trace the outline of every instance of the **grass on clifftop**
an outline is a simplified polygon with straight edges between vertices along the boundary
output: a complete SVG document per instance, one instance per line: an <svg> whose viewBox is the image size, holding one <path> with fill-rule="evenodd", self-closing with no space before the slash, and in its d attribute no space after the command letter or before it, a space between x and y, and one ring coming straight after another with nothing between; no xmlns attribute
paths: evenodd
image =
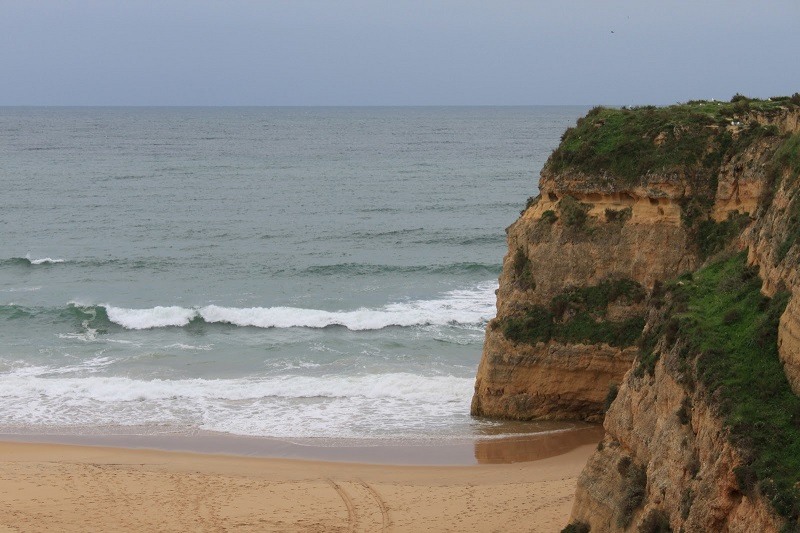
<svg viewBox="0 0 800 533"><path fill-rule="evenodd" d="M800 517L800 492L796 485L800 480L800 398L791 390L778 355L777 340L778 322L788 300L788 294L780 293L770 300L760 293L762 282L755 269L746 265L745 254L741 253L731 258L711 265L672 285L674 304L677 332L666 327L667 342L678 338L687 343L679 356L685 369L691 369L691 359L695 360L693 378L703 385L709 403L718 407L730 432L731 439L747 462L735 471L743 494L751 494L757 488L781 515L794 522Z"/></svg>
<svg viewBox="0 0 800 533"><path fill-rule="evenodd" d="M763 127L756 123L736 125L741 131L734 137L726 128L732 124L742 122L748 113L755 111L763 113L780 112L783 108L800 106L800 93L790 97L776 97L770 100L751 99L738 95L729 102L694 101L667 107L650 106L618 109L596 107L563 134L561 144L553 153L548 163L551 170L555 172L571 169L590 174L607 174L614 178L630 183L651 172L676 168L712 171L696 175L711 181L724 156L728 151L741 149L762 136L777 135L777 129L771 126Z"/></svg>

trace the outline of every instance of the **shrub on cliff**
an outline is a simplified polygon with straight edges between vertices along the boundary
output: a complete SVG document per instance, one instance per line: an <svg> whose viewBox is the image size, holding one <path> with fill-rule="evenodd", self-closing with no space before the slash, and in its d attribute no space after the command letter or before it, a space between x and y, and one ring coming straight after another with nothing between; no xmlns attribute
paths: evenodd
<svg viewBox="0 0 800 533"><path fill-rule="evenodd" d="M561 533L590 533L590 526L583 522L573 522L561 530Z"/></svg>
<svg viewBox="0 0 800 533"><path fill-rule="evenodd" d="M524 214L527 210L537 204L539 200L539 196L532 196L527 199L525 207L520 211L520 215Z"/></svg>
<svg viewBox="0 0 800 533"><path fill-rule="evenodd" d="M615 222L623 223L630 219L632 215L632 208L629 207L624 209L616 210L608 208L605 211L605 215L606 221L610 223Z"/></svg>
<svg viewBox="0 0 800 533"><path fill-rule="evenodd" d="M565 225L579 228L584 226L587 220L590 206L586 204L577 201L574 197L568 195L565 196L559 201L558 206L562 219Z"/></svg>
<svg viewBox="0 0 800 533"><path fill-rule="evenodd" d="M735 237L739 235L742 231L750 222L749 214L745 213L732 212L725 221L718 222L713 220L703 220L697 226L697 241L701 259L705 259L723 250Z"/></svg>
<svg viewBox="0 0 800 533"><path fill-rule="evenodd" d="M545 342L552 337L553 317L551 313L546 309L540 306L535 306L526 311L524 316L509 317L502 320L501 325L504 336L512 341L533 344L540 342Z"/></svg>
<svg viewBox="0 0 800 533"><path fill-rule="evenodd" d="M553 210L546 210L541 214L540 222L548 224L552 224L556 222L558 218L556 214Z"/></svg>
<svg viewBox="0 0 800 533"><path fill-rule="evenodd" d="M622 528L627 528L631 523L634 513L641 507L645 500L646 496L647 476L645 468L634 463L630 462L627 467L622 479L622 497L618 511L617 520L618 526Z"/></svg>
<svg viewBox="0 0 800 533"><path fill-rule="evenodd" d="M670 525L669 518L663 510L657 509L652 509L645 517L640 524L638 528L638 533L671 533L672 529Z"/></svg>
<svg viewBox="0 0 800 533"><path fill-rule="evenodd" d="M512 264L512 268L515 279L515 285L521 290L530 290L535 289L536 286L533 277L532 266L530 260L522 248L518 248L515 253Z"/></svg>

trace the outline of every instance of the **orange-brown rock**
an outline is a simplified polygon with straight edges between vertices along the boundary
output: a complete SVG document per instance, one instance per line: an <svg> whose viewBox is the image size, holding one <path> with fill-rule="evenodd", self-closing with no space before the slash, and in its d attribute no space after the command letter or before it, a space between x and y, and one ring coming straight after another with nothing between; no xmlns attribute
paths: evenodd
<svg viewBox="0 0 800 533"><path fill-rule="evenodd" d="M532 304L545 305L567 288L592 286L608 279L631 279L649 288L656 282L696 268L699 260L690 245L688 233L681 223L678 201L686 191L681 177L653 178L645 185L614 191L607 187L596 193L586 186L592 180L585 176L570 178L545 173L541 176L539 200L507 229L509 250L505 258L497 296L498 319L512 315ZM604 400L611 384L620 382L636 354L636 347L613 347L606 345L572 345L553 342L533 346L511 343L501 332L490 327L487 331L472 404L472 415L519 419L546 418L602 420ZM559 213L559 202L567 195L587 205L588 219L585 227L572 227L560 219L551 223L542 215L548 211ZM519 285L513 263L518 250L522 250L530 264L533 284ZM622 219L607 220L606 209L622 213Z"/></svg>
<svg viewBox="0 0 800 533"><path fill-rule="evenodd" d="M605 398L608 394L610 383L618 382L631 365L636 354L636 348L617 348L605 345L560 344L556 342L514 345L498 330L487 330L484 355L478 371L480 392L473 397L472 413L512 419L574 419L579 412L586 421L601 421Z"/></svg>
<svg viewBox="0 0 800 533"><path fill-rule="evenodd" d="M653 510L662 510L667 516L673 531L732 532L778 532L783 524L762 498L751 498L742 494L734 476L734 468L744 462L730 442L719 418L710 410L699 392L692 394L676 381L669 368L678 356L674 353L662 353L653 376L636 377L633 372L629 372L605 418L606 437L593 455L579 478L571 520L589 524L592 532L625 531L638 531L642 520ZM626 522L624 517L626 490L626 481L620 471L625 462L631 462L643 469L646 474L644 505L636 509ZM683 420L678 413L683 407L686 411Z"/></svg>

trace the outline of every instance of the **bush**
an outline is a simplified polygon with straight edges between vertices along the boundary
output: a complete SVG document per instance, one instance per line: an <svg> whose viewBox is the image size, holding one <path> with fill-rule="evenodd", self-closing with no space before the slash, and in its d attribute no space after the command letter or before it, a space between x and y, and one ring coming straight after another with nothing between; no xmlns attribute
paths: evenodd
<svg viewBox="0 0 800 533"><path fill-rule="evenodd" d="M726 312L723 318L723 324L727 325L731 325L737 322L741 319L741 313L738 309L733 309L727 312Z"/></svg>
<svg viewBox="0 0 800 533"><path fill-rule="evenodd" d="M687 519L690 513L691 508L694 501L694 493L692 489L687 489L682 495L680 505L680 513L683 520Z"/></svg>
<svg viewBox="0 0 800 533"><path fill-rule="evenodd" d="M525 251L521 248L517 248L513 259L512 266L513 271L517 288L524 290L530 290L535 289L535 283L533 279L532 265Z"/></svg>
<svg viewBox="0 0 800 533"><path fill-rule="evenodd" d="M585 224L587 220L590 207L589 205L577 201L574 197L568 195L565 196L559 201L558 206L564 224L568 226L582 228Z"/></svg>
<svg viewBox="0 0 800 533"><path fill-rule="evenodd" d="M615 222L624 223L631 218L632 214L632 207L622 209L618 210L607 208L605 211L605 215L606 221L610 223Z"/></svg>
<svg viewBox="0 0 800 533"><path fill-rule="evenodd" d="M647 480L645 468L632 463L627 466L627 470L623 478L623 496L620 505L618 517L618 526L622 528L627 528L630 524L633 518L635 511L641 507L645 501Z"/></svg>
<svg viewBox="0 0 800 533"><path fill-rule="evenodd" d="M655 368L656 364L659 359L659 352L655 350L643 353L639 358L639 363L634 370L634 376L638 378L643 377L646 373L650 376L654 376Z"/></svg>
<svg viewBox="0 0 800 533"><path fill-rule="evenodd" d="M503 320L502 325L502 330L505 337L512 341L533 344L540 342L547 342L552 337L553 321L553 316L548 310L540 306L534 306L526 311L523 316L513 317L509 317Z"/></svg>
<svg viewBox="0 0 800 533"><path fill-rule="evenodd" d="M542 213L540 221L544 223L551 224L555 223L558 219L557 215L556 215L555 211L551 210L547 210Z"/></svg>
<svg viewBox="0 0 800 533"><path fill-rule="evenodd" d="M753 497L758 480L757 472L750 465L742 465L734 468L734 473L740 492L749 497Z"/></svg>
<svg viewBox="0 0 800 533"><path fill-rule="evenodd" d="M688 396L683 398L681 405L676 414L677 414L679 420L682 425L687 425L691 420L691 416L692 406L691 401Z"/></svg>
<svg viewBox="0 0 800 533"><path fill-rule="evenodd" d="M704 220L700 222L696 229L697 235L697 240L701 258L705 259L721 251L750 224L750 219L749 214L731 213L725 221L719 222L712 220Z"/></svg>
<svg viewBox="0 0 800 533"><path fill-rule="evenodd" d="M561 533L590 533L590 526L583 522L573 522L561 530Z"/></svg>
<svg viewBox="0 0 800 533"><path fill-rule="evenodd" d="M520 211L521 215L525 213L529 208L537 204L539 200L538 196L534 197L532 196L527 199L525 207Z"/></svg>
<svg viewBox="0 0 800 533"><path fill-rule="evenodd" d="M638 531L640 533L671 533L672 531L669 521L669 519L665 512L659 509L652 509L645 517L639 526Z"/></svg>

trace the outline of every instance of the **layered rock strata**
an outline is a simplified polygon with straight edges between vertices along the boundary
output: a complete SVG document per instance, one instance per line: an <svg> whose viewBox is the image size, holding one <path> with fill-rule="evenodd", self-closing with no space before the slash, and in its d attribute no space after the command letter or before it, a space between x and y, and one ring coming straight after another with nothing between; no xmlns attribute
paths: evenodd
<svg viewBox="0 0 800 533"><path fill-rule="evenodd" d="M509 251L505 258L497 298L498 316L487 329L482 360L478 369L472 414L519 419L544 418L600 420L610 384L619 383L638 352L635 346L613 346L603 342L563 342L556 338L533 344L512 342L498 325L505 319L518 315L533 305L547 306L554 298L575 287L591 287L607 280L632 280L649 289L655 282L694 268L699 258L690 249L687 231L681 224L678 200L684 192L679 183L652 183L645 187L601 193L582 192L579 182L563 183L544 172L540 183L541 197L507 230ZM579 225L566 222L564 199L583 205L587 219ZM517 264L523 255L529 279L523 280ZM606 210L620 213L619 218L608 220Z"/></svg>

